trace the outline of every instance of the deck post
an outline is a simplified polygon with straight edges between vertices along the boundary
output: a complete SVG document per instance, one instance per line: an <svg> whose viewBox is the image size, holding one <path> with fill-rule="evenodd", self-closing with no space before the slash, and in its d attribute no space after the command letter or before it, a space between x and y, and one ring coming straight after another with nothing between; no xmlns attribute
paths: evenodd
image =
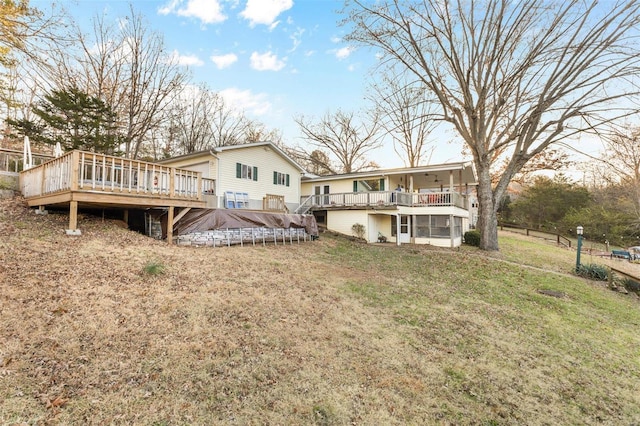
<svg viewBox="0 0 640 426"><path fill-rule="evenodd" d="M69 205L69 229L65 230L67 235L81 235L80 229L77 229L78 215L78 201L72 200Z"/></svg>
<svg viewBox="0 0 640 426"><path fill-rule="evenodd" d="M123 212L123 220L127 225L128 227L129 223L129 210L127 209L126 208Z"/></svg>
<svg viewBox="0 0 640 426"><path fill-rule="evenodd" d="M167 240L168 244L172 244L173 242L173 230L174 210L174 206L170 206L168 211L167 230Z"/></svg>

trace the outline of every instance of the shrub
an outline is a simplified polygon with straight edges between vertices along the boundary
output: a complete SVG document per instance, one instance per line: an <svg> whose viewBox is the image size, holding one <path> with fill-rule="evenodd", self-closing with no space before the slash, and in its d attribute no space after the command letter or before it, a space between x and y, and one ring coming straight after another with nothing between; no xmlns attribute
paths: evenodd
<svg viewBox="0 0 640 426"><path fill-rule="evenodd" d="M622 281L622 285L629 291L633 292L640 293L640 283L630 278L624 278Z"/></svg>
<svg viewBox="0 0 640 426"><path fill-rule="evenodd" d="M608 271L606 267L601 265L593 264L588 264L584 265L580 265L576 271L577 275L587 278L595 280L604 281L608 280Z"/></svg>
<svg viewBox="0 0 640 426"><path fill-rule="evenodd" d="M352 225L352 231L354 235L355 236L360 239L364 239L366 229L364 225L357 223L356 223Z"/></svg>
<svg viewBox="0 0 640 426"><path fill-rule="evenodd" d="M0 190L16 190L18 185L17 180L10 177L0 177Z"/></svg>
<svg viewBox="0 0 640 426"><path fill-rule="evenodd" d="M479 247L480 245L480 232L477 230L471 230L464 233L464 243L472 246Z"/></svg>

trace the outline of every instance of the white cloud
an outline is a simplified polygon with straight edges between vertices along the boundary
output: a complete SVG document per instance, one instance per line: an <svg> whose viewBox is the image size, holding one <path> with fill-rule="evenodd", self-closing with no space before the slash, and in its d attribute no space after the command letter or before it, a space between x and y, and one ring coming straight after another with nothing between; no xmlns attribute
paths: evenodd
<svg viewBox="0 0 640 426"><path fill-rule="evenodd" d="M228 18L222 11L222 8L219 0L172 0L157 11L162 15L175 14L179 16L192 17L200 20L205 24L213 24L222 22Z"/></svg>
<svg viewBox="0 0 640 426"><path fill-rule="evenodd" d="M305 29L301 28L297 28L295 32L290 35L290 39L292 40L293 44L292 48L288 52L292 52L296 50L301 43L302 41L302 37L305 32Z"/></svg>
<svg viewBox="0 0 640 426"><path fill-rule="evenodd" d="M210 57L211 61L215 64L218 69L222 69L226 68L230 66L238 60L238 56L232 53L223 55L214 55Z"/></svg>
<svg viewBox="0 0 640 426"><path fill-rule="evenodd" d="M220 94L228 105L235 109L241 110L253 115L259 116L267 114L272 109L272 105L267 99L267 95L263 93L257 94L252 93L250 90L241 90L237 88L230 88L219 91Z"/></svg>
<svg viewBox="0 0 640 426"><path fill-rule="evenodd" d="M352 48L347 46L334 51L335 53L336 58L340 59L341 60L348 58L353 51L353 49Z"/></svg>
<svg viewBox="0 0 640 426"><path fill-rule="evenodd" d="M245 9L239 14L244 18L248 20L251 27L252 27L258 24L263 24L269 26L271 30L280 22L275 20L281 13L289 9L293 6L293 0L248 0Z"/></svg>
<svg viewBox="0 0 640 426"><path fill-rule="evenodd" d="M259 71L278 71L284 68L285 64L284 60L278 59L277 55L273 54L270 51L263 54L258 54L257 52L253 52L250 59L252 68Z"/></svg>
<svg viewBox="0 0 640 426"><path fill-rule="evenodd" d="M203 61L195 55L180 55L178 51L174 50L171 54L172 59L179 65L186 66L200 66L205 65Z"/></svg>

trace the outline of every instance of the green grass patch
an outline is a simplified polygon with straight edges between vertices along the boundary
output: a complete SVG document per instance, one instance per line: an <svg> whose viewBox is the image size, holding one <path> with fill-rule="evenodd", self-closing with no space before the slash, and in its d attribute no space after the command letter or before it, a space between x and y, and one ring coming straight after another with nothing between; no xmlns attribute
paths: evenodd
<svg viewBox="0 0 640 426"><path fill-rule="evenodd" d="M147 276L157 276L161 275L165 273L166 267L162 262L156 260L147 262L143 268L143 274Z"/></svg>

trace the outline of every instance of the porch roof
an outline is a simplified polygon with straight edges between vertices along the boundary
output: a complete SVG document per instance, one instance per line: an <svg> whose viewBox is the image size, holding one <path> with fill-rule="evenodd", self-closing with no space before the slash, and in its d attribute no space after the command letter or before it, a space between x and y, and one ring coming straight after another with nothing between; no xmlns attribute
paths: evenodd
<svg viewBox="0 0 640 426"><path fill-rule="evenodd" d="M412 175L415 185L423 187L434 186L434 182L449 182L449 173L453 171L454 184L459 185L463 184L473 186L477 185L476 173L472 162L456 162L410 168L379 169L352 173L340 174L325 176L304 176L301 181L315 183L339 180L352 179L378 179L388 177L398 178Z"/></svg>

